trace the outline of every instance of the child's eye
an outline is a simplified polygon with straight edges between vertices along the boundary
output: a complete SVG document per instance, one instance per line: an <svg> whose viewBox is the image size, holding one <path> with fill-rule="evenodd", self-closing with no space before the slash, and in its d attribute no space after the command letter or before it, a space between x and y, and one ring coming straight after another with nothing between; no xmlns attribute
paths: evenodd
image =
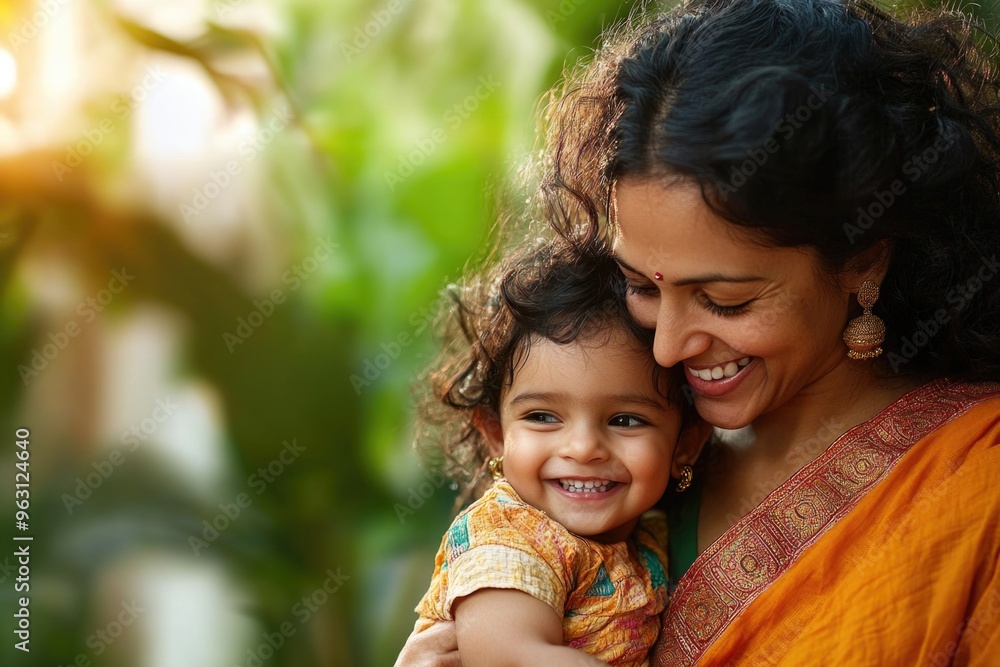
<svg viewBox="0 0 1000 667"><path fill-rule="evenodd" d="M634 415L626 414L617 415L609 421L609 425L618 427L631 428L648 425L648 422Z"/></svg>
<svg viewBox="0 0 1000 667"><path fill-rule="evenodd" d="M543 412L532 412L525 415L524 420L526 421L540 423L557 423L558 419L552 414Z"/></svg>

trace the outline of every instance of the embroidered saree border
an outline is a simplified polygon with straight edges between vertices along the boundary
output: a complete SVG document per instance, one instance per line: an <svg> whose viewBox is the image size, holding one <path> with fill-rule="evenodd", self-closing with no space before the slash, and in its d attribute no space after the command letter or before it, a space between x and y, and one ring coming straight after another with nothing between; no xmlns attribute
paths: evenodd
<svg viewBox="0 0 1000 667"><path fill-rule="evenodd" d="M661 637L650 662L655 667L693 664L728 626L757 596L786 571L799 555L816 541L890 473L893 467L913 444L1000 390L1000 383L967 384L941 378L908 392L872 419L857 426L842 435L826 451L766 497L762 503L735 524L698 557L688 572L681 578L664 615Z"/></svg>

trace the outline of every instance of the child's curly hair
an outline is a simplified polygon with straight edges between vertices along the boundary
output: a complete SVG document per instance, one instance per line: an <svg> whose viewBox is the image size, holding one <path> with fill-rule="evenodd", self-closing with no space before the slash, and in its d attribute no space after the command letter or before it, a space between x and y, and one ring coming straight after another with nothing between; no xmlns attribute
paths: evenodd
<svg viewBox="0 0 1000 667"><path fill-rule="evenodd" d="M512 383L515 374L527 357L533 337L542 337L564 346L584 336L612 336L622 331L641 348L649 349L654 385L669 400L678 400L680 382L663 382L667 372L652 361L653 331L638 327L625 307L625 280L606 245L596 241L586 245L559 239L538 239L518 249L483 274L469 277L463 284L449 287L450 304L441 327L445 347L421 379L415 448L425 461L433 460L460 487L459 506L480 495L490 483L486 470L489 454L487 444L475 425L480 419L499 419L501 392Z"/></svg>

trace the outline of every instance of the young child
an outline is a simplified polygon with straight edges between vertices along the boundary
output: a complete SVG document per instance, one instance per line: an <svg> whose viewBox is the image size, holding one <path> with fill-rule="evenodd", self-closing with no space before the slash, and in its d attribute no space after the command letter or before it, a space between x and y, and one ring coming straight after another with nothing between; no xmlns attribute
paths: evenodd
<svg viewBox="0 0 1000 667"><path fill-rule="evenodd" d="M479 292L470 287L456 305L458 335L433 377L438 409L429 418L445 428L444 454L452 464L452 471L474 469L478 474L462 481L471 491L480 491L491 470L494 481L485 494L458 516L443 539L430 588L418 606L418 631L442 620L455 620L463 665L641 665L656 639L667 598L665 515L648 511L663 495L670 479L695 460L703 440L692 429L683 431L678 377L656 365L651 352L652 333L638 328L625 310L621 275L607 251L571 249L561 241L543 241L511 258Z"/></svg>

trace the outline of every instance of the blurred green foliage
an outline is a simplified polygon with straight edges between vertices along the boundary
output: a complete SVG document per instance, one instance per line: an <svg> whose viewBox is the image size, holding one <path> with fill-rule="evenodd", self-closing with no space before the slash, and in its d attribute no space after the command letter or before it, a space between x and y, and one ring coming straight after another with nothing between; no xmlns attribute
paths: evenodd
<svg viewBox="0 0 1000 667"><path fill-rule="evenodd" d="M462 0L331 3L291 1L267 3L261 20L252 2L214 2L190 18L198 31L160 26L161 13L125 13L110 3L92 3L83 19L37 14L40 5L22 3L1 14L9 41L34 21L42 34L61 21L111 40L119 52L80 106L76 128L0 158L3 198L0 317L0 375L3 477L14 477L14 430L31 428L31 653L14 650L12 616L4 613L2 664L173 664L156 648L164 635L180 645L198 639L170 629L170 615L154 603L107 644L98 632L114 632L121 605L168 573L187 564L214 572L221 588L208 618L231 619L233 631L212 636L213 650L192 643L185 665L391 665L415 618L412 609L426 585L455 494L446 486L429 486L411 451L410 383L434 352L428 325L441 287L457 277L484 244L498 192L532 145L535 100L558 76L570 49L588 44L626 9L609 1L480 2ZM238 216L224 209L220 200L191 212L198 193L215 193L197 182L160 206L155 187L136 185L139 111L114 128L76 167L69 162L81 136L115 119L124 93L138 82L128 60L153 56L195 65L231 117L248 109L263 127L278 108L291 107L295 120L263 147L249 181ZM151 404L129 420L104 419L135 385L121 378L165 378L166 387L198 386L220 418L221 477L201 488L150 444L165 437L170 421L132 450L115 436L142 421ZM136 278L90 323L37 303L39 296L60 288L60 276L45 273L53 261L75 281L70 306L103 290L113 269L123 267ZM152 309L177 324L176 345L151 349L125 370L113 368L122 332ZM84 330L36 373L24 370L70 319ZM286 440L305 449L258 491ZM24 72L47 54L31 38L13 49ZM17 609L11 573L0 571L2 609ZM222 255L205 249L235 227L238 250ZM273 652L260 648L288 623L292 631ZM220 166L188 163L183 169L208 176ZM153 171L164 173L178 166L153 155ZM13 485L4 482L0 498L13 507ZM6 520L0 533L8 545L16 532ZM9 100L1 109L16 120L19 107ZM119 452L125 463L108 469L111 452ZM277 289L286 300L262 306ZM176 395L178 416L191 407ZM190 433L208 448L213 437Z"/></svg>

